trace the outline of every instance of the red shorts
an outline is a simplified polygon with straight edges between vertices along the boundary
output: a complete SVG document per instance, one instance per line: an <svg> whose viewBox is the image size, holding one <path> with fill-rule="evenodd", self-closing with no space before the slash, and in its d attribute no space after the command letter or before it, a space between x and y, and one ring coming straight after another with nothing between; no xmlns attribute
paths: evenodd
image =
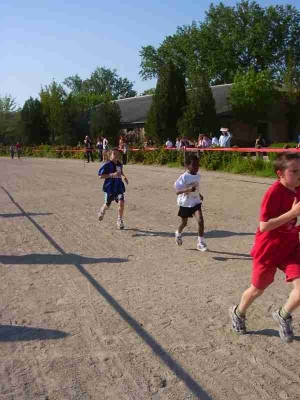
<svg viewBox="0 0 300 400"><path fill-rule="evenodd" d="M251 282L257 289L261 290L265 290L274 280L275 274L278 268L286 274L286 281L289 282L297 278L300 278L300 246L298 246L296 250L282 263L280 265L272 264L268 265L262 264L253 259L252 279Z"/></svg>

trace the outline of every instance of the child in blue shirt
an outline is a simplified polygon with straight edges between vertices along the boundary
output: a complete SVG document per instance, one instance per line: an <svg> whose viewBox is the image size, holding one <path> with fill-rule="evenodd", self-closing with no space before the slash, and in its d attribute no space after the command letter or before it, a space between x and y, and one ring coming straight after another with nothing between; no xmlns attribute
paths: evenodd
<svg viewBox="0 0 300 400"><path fill-rule="evenodd" d="M122 175L127 185L129 183L127 178L123 172L123 168L122 164L118 161L119 151L114 149L110 153L109 157L109 161L102 165L99 170L98 175L100 179L105 179L103 186L103 190L105 193L105 202L98 214L99 221L103 220L106 210L111 206L112 201L116 201L119 205L118 212L118 218L117 223L118 229L124 229L123 217L125 201L124 196L125 190L125 186L123 182Z"/></svg>

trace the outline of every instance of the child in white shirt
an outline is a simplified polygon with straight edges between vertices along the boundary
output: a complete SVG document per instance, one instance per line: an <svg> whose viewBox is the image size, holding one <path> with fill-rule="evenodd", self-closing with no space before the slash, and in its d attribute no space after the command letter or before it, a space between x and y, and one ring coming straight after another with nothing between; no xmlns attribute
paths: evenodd
<svg viewBox="0 0 300 400"><path fill-rule="evenodd" d="M200 176L198 172L199 168L199 158L194 154L187 157L186 164L187 171L178 178L174 185L177 196L177 203L179 207L178 217L181 217L181 223L175 233L175 241L180 247L182 244L182 231L187 225L188 218L192 218L195 214L198 224L198 238L197 249L200 251L207 251L207 246L204 242L204 222L201 207L203 198L199 191Z"/></svg>

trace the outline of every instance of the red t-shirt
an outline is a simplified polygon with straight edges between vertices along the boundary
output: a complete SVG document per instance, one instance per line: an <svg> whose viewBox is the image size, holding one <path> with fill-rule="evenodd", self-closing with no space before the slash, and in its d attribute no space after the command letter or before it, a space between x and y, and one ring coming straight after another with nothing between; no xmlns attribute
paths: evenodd
<svg viewBox="0 0 300 400"><path fill-rule="evenodd" d="M256 261L262 264L280 264L292 253L299 244L299 227L296 227L297 217L283 225L271 231L261 233L259 227L256 233L254 246L252 250L251 255ZM290 210L294 201L295 197L300 201L300 187L297 188L295 192L287 188L278 181L276 181L267 191L264 196L262 201L260 215L260 221L266 222L271 219L278 217Z"/></svg>

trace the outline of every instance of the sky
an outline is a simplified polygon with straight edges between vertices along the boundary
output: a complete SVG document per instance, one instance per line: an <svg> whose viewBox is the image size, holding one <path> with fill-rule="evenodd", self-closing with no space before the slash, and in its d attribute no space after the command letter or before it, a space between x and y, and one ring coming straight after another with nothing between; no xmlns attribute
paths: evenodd
<svg viewBox="0 0 300 400"><path fill-rule="evenodd" d="M115 69L120 76L134 82L134 88L138 93L155 86L155 81L143 81L139 75L141 59L139 53L142 47L148 45L158 46L166 36L174 34L178 26L190 24L193 20L203 21L211 0L198 1L194 0L151 0L144 3L143 0L96 0L51 0L0 0L0 30L1 34L0 49L0 96L11 94L21 107L30 96L37 98L41 87L50 84L52 80L62 83L66 77L77 74L83 79L87 79L97 66ZM288 4L281 1L266 0L257 2L263 7L279 4ZM300 10L300 0L292 0L287 2ZM237 2L223 0L224 5L233 6Z"/></svg>

